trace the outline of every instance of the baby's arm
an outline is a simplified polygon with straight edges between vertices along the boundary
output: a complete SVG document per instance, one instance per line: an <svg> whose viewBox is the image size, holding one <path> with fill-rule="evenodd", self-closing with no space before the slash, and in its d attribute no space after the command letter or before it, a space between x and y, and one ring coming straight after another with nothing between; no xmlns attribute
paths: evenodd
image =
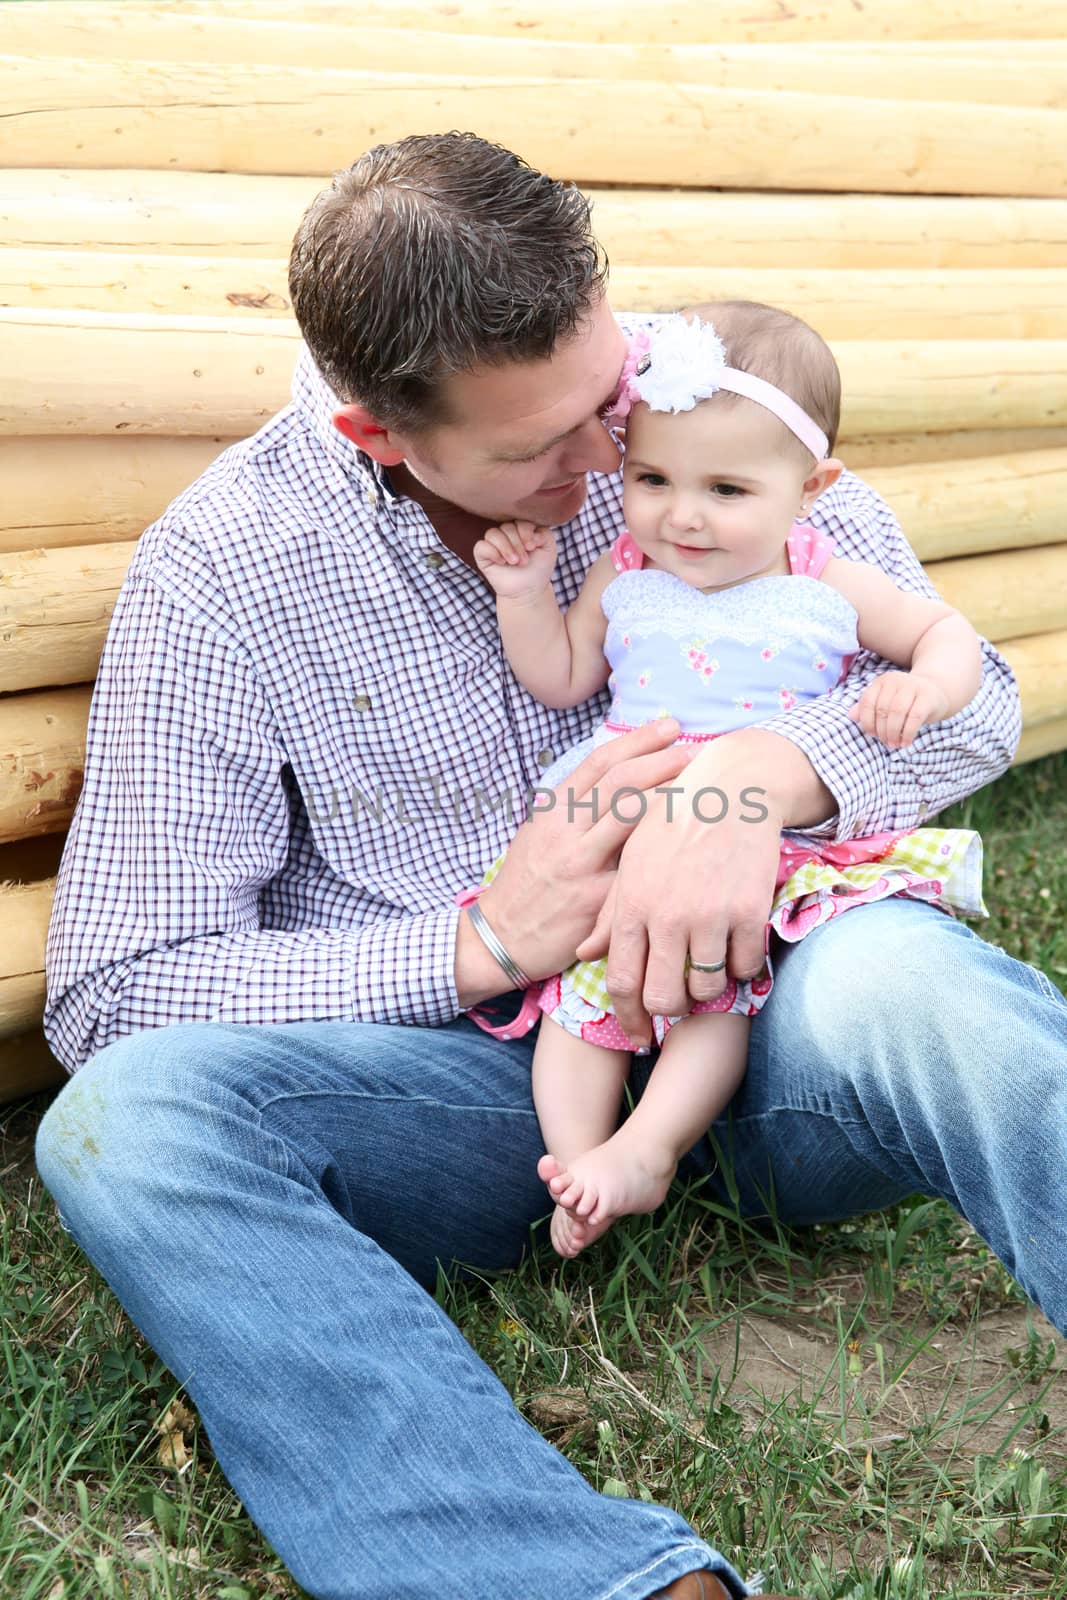
<svg viewBox="0 0 1067 1600"><path fill-rule="evenodd" d="M977 694L982 678L981 644L973 628L959 612L943 602L900 590L883 572L865 563L833 558L822 576L853 605L858 615L857 634L862 646L910 671L880 673L869 685L851 713L865 731L891 748L907 747L924 724L941 721L958 713Z"/></svg>
<svg viewBox="0 0 1067 1600"><path fill-rule="evenodd" d="M522 685L546 706L556 709L579 705L604 686L610 670L603 652L607 623L600 606L600 598L615 572L610 552L603 553L588 571L579 595L565 614L561 611L550 583L558 552L552 531L524 521L493 528L474 546L474 561L496 592L499 629L509 663Z"/></svg>

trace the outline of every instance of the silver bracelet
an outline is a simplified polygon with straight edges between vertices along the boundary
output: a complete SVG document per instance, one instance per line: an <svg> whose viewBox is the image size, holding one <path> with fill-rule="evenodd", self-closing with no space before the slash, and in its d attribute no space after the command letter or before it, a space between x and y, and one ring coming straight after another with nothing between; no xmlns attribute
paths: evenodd
<svg viewBox="0 0 1067 1600"><path fill-rule="evenodd" d="M505 973L515 989L528 989L532 981L514 961L509 955L489 923L475 899L466 907L473 926L484 944Z"/></svg>

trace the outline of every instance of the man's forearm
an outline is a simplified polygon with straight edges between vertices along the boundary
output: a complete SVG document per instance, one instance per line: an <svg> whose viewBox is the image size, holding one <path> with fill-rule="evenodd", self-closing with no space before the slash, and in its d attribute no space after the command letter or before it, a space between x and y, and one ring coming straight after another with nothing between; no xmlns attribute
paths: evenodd
<svg viewBox="0 0 1067 1600"><path fill-rule="evenodd" d="M1009 765L1017 744L1021 723L1018 693L1010 668L992 645L982 640L984 674L977 696L952 719L923 727L907 749L891 750L863 731L850 712L878 670L873 657L833 693L780 714L761 726L765 732L778 734L798 747L833 798L826 815L833 827L817 829L841 840L919 826L929 817L996 778ZM786 825L810 829L814 826L809 820Z"/></svg>
<svg viewBox="0 0 1067 1600"><path fill-rule="evenodd" d="M455 954L455 984L459 1008L464 1011L489 999L509 991L512 985L476 930L468 913L464 911L460 916L457 928Z"/></svg>
<svg viewBox="0 0 1067 1600"><path fill-rule="evenodd" d="M837 808L832 794L817 774L808 756L788 738L759 727L745 728L710 742L693 760L680 780L690 792L705 786L721 789L729 805L764 805L778 828L805 829L831 821Z"/></svg>
<svg viewBox="0 0 1067 1600"><path fill-rule="evenodd" d="M77 915L63 915L49 970L50 1001L45 1014L45 1033L56 1056L73 1071L99 1050L126 1034L174 1023L210 1021L262 1025L328 1020L436 1025L452 1021L459 1012L454 973L457 907L380 920L360 928L313 928L297 931L250 929L205 934L133 954L122 953L87 972Z"/></svg>

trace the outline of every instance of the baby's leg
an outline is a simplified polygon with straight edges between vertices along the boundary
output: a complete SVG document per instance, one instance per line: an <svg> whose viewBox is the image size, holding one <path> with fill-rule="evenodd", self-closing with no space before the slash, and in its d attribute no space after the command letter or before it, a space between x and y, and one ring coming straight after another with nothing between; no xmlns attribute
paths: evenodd
<svg viewBox="0 0 1067 1600"><path fill-rule="evenodd" d="M572 1161L566 1174L571 1185L548 1183L559 1205L587 1225L576 1241L579 1249L601 1233L620 1215L651 1211L662 1202L682 1155L694 1145L729 1101L744 1076L749 1036L749 1019L736 1014L707 1012L689 1016L671 1028L643 1096L628 1119L606 1141Z"/></svg>
<svg viewBox="0 0 1067 1600"><path fill-rule="evenodd" d="M533 1096L547 1152L538 1164L538 1173L547 1184L554 1199L566 1192L571 1209L556 1207L550 1230L553 1244L561 1255L574 1255L589 1239L587 1226L573 1208L582 1198L582 1185L576 1184L570 1170L571 1163L584 1152L608 1140L617 1127L623 1089L631 1061L628 1052L603 1048L574 1036L547 1015L542 1018L532 1064Z"/></svg>

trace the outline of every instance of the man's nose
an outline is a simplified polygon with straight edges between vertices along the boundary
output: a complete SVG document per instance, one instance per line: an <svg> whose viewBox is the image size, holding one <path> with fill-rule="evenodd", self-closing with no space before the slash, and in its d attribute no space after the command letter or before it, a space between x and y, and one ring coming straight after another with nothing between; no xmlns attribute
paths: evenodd
<svg viewBox="0 0 1067 1600"><path fill-rule="evenodd" d="M564 459L565 469L575 475L590 471L608 474L618 470L622 458L620 450L608 431L598 417L591 417L583 427L568 440Z"/></svg>

